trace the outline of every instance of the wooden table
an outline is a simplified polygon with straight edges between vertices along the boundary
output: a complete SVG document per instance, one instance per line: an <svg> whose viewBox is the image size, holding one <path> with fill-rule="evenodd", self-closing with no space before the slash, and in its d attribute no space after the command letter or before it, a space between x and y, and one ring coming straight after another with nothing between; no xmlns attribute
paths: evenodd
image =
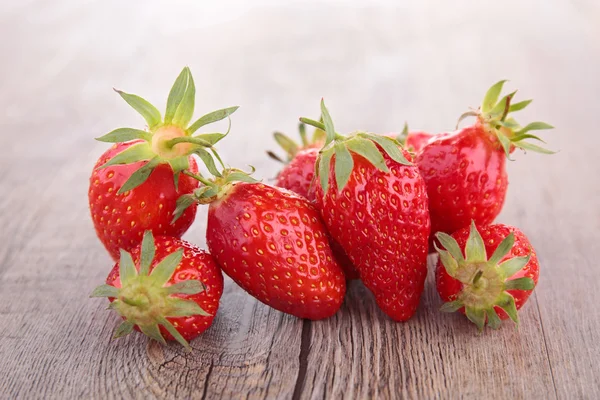
<svg viewBox="0 0 600 400"><path fill-rule="evenodd" d="M445 398L600 398L600 290L595 286L600 279L600 184L599 180L600 6L595 1L479 2L413 2L396 9L373 1L369 5L301 4L254 6L223 2L210 6L199 2L87 1L70 0L47 2L33 0L0 3L0 108L3 114L0 141L0 398ZM520 227L536 246L542 269L538 288L522 311L519 331L507 323L499 330L480 333L461 316L441 314L431 274L417 315L407 323L393 323L376 308L372 297L359 282L352 283L342 309L332 319L316 322L303 321L273 310L251 298L228 279L215 324L192 344L194 351L188 355L176 344L163 347L138 334L113 342L111 333L119 321L101 299L87 299L92 289L104 279L112 264L95 236L87 205L87 180L95 160L107 146L92 139L119 126L142 126L142 120L110 89L114 86L140 94L164 108L168 89L183 65L190 65L198 87L197 113L237 104L242 106L233 118L233 132L220 146L224 158L236 166L255 165L258 177L270 180L279 168L263 154L274 145L269 134L275 129L294 133L299 115L318 115L318 100L324 95L340 131L364 129L380 132L399 130L407 119L412 127L436 131L452 129L458 115L470 105L476 106L489 84L506 77L522 98L536 98L520 119L549 121L557 127L545 135L557 155L518 154L509 166L510 190L500 221ZM184 238L205 246L205 208Z"/></svg>

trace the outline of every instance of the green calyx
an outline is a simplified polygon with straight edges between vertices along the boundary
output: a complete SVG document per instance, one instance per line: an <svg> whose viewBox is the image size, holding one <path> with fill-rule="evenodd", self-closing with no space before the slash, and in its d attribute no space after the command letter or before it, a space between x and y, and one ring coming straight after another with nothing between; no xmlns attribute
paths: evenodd
<svg viewBox="0 0 600 400"><path fill-rule="evenodd" d="M275 160L285 164L289 163L299 151L307 148L320 146L325 142L326 134L322 129L316 128L313 133L310 139L307 137L305 124L301 122L298 127L301 140L300 144L295 141L288 136L280 132L274 132L273 136L278 145L286 152L286 159L284 160L272 151L267 151L268 156ZM322 117L319 121L322 122Z"/></svg>
<svg viewBox="0 0 600 400"><path fill-rule="evenodd" d="M225 168L220 172L213 172L214 178L207 178L199 173L192 173L186 170L184 173L202 183L202 186L196 189L193 193L180 196L177 201L173 219L171 223L173 223L193 204L209 204L223 197L231 188L237 182L257 183L258 181L250 175L256 171L251 165L251 172L246 172L233 168Z"/></svg>
<svg viewBox="0 0 600 400"><path fill-rule="evenodd" d="M226 133L197 133L198 129L204 126L227 118L237 110L238 106L217 110L207 114L190 124L194 110L196 89L189 67L185 67L179 75L171 89L168 97L166 110L163 118L157 108L141 97L114 89L117 93L145 119L148 126L148 131L131 128L118 128L96 139L103 142L116 143L134 140L142 141L131 146L115 156L99 168L105 168L112 165L127 164L143 161L148 161L142 167L133 173L120 189L118 193L124 193L144 183L156 166L167 163L172 167L174 174L174 180L176 188L181 171L189 169L189 155L196 154L203 160L212 153L216 156L214 145L229 133L229 127Z"/></svg>
<svg viewBox="0 0 600 400"><path fill-rule="evenodd" d="M315 166L315 175L319 180L323 191L327 192L329 185L330 166L333 156L335 157L334 173L338 191L342 190L348 182L354 166L352 153L356 153L369 161L372 165L385 172L389 171L382 151L399 164L412 165L405 157L401 149L401 145L396 139L365 132L358 132L345 136L336 133L331 116L322 98L321 102L322 122L317 121L302 117L299 121L326 132L324 147L320 151ZM380 150L377 145L383 150Z"/></svg>
<svg viewBox="0 0 600 400"><path fill-rule="evenodd" d="M461 115L456 126L464 119L471 116L475 116L492 134L496 136L506 155L510 160L510 153L513 146L526 150L532 151L545 154L553 154L554 152L530 142L528 139L536 140L540 142L545 143L542 139L535 135L528 133L532 131L539 130L553 129L554 127L544 122L532 122L523 127L515 119L510 116L510 113L520 111L530 104L533 100L525 100L520 102L514 103L513 98L517 91L515 91L506 95L499 100L499 98L506 80L501 80L493 85L487 92L481 105L477 110L471 110Z"/></svg>
<svg viewBox="0 0 600 400"><path fill-rule="evenodd" d="M183 248L167 256L149 272L155 253L154 239L151 231L146 231L143 237L139 269L139 272L135 266L130 253L122 250L119 265L121 288L105 284L97 287L89 297L106 297L114 299L109 307L119 313L125 319L115 332L115 338L127 335L133 331L134 326L138 326L141 331L148 336L164 344L165 340L160 331L159 326L163 326L175 339L187 349L192 350L189 344L166 317L187 317L196 315L209 316L196 302L179 298L174 295L191 295L200 293L205 290L204 284L198 280L187 280L165 287L183 258Z"/></svg>
<svg viewBox="0 0 600 400"><path fill-rule="evenodd" d="M518 316L514 298L507 290L533 290L535 285L533 279L526 277L513 279L509 279L527 265L531 256L516 257L500 262L511 250L514 244L514 234L510 233L498 246L488 260L483 240L473 221L464 254L455 239L451 236L440 231L435 235L444 249L440 249L434 241L434 246L447 273L453 278L458 280L463 284L463 288L456 299L443 305L440 311L449 312L454 312L464 307L467 318L478 326L479 330L483 330L486 323L493 329L499 328L501 322L494 307L502 308L518 327Z"/></svg>

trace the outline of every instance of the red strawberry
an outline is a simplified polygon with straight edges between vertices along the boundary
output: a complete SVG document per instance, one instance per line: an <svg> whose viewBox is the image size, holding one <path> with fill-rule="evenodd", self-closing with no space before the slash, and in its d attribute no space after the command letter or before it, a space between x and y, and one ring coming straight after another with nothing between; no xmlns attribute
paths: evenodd
<svg viewBox="0 0 600 400"><path fill-rule="evenodd" d="M505 166L505 161L515 147L543 153L552 153L536 145L526 142L525 139L541 139L528 133L528 131L553 128L546 123L535 122L521 128L515 120L507 117L508 113L519 111L529 104L531 100L511 104L514 92L497 101L505 81L500 81L489 89L479 110L466 113L461 117L476 116L477 120L475 124L454 132L438 135L429 140L418 153L415 160L427 185L432 227L432 234L439 231L449 233L468 225L472 219L479 225L491 224L501 210L505 199L508 182Z"/></svg>
<svg viewBox="0 0 600 400"><path fill-rule="evenodd" d="M259 183L240 171L226 170L212 181L199 176L206 189L196 191L194 199L202 204L210 203L207 226L207 245L225 273L247 292L262 302L278 310L303 318L315 320L326 318L334 314L341 306L346 290L344 275L330 248L327 232L318 212L306 199L286 190ZM190 196L183 196L180 202L179 212L184 209Z"/></svg>
<svg viewBox="0 0 600 400"><path fill-rule="evenodd" d="M198 187L198 181L185 175L179 179L178 191L173 183L173 168L167 164L159 164L144 183L132 190L118 195L119 190L132 174L147 162L143 161L130 164L115 165L102 169L97 169L118 154L141 141L116 144L99 158L90 178L89 197L90 209L97 235L115 261L119 258L119 249L131 250L141 242L143 232L149 229L156 235L165 235L179 238L185 233L192 223L196 214L196 205L191 206L175 223L171 224L178 197L191 192ZM190 157L189 171L197 172L196 162Z"/></svg>
<svg viewBox="0 0 600 400"><path fill-rule="evenodd" d="M163 343L167 340L176 340L190 350L188 341L198 336L210 326L218 309L220 298L223 292L223 276L211 255L189 243L173 237L157 237L155 242L151 231L146 231L141 245L134 249L132 253L121 250L121 257L110 273L105 284L95 289L90 297L108 297L111 302L110 308L118 312L125 321L116 329L115 338L130 334L134 328L152 338Z"/></svg>
<svg viewBox="0 0 600 400"><path fill-rule="evenodd" d="M321 147L324 142L324 132L317 128L310 143L306 138L305 129L304 124L301 123L299 128L303 146L302 148L286 136L278 132L274 134L275 139L286 151L288 155L288 162L278 174L275 185L290 190L306 198L311 202L315 202L315 190L314 179L315 163L319 154L319 150L316 146ZM347 280L359 279L359 275L355 268L341 246L330 238L331 247L335 257L341 265ZM268 152L269 156L281 162L285 162L271 152Z"/></svg>
<svg viewBox="0 0 600 400"><path fill-rule="evenodd" d="M190 72L187 66L178 77L170 92L164 119L156 108L138 96L118 91L122 98L144 117L148 125L148 131L129 128L119 128L97 139L116 144L99 158L90 179L89 204L96 232L113 259L118 259L120 247L128 251L139 244L144 230L149 229L158 234L180 237L189 228L195 216L195 207L190 208L178 222L170 226L178 196L192 192L198 185L196 181L186 176L180 177L182 171L196 172L197 168L192 155L196 155L205 160L209 160L208 166L214 168L208 149L226 135L217 133L196 135L196 131L202 126L228 117L237 107L220 110L205 115L188 127L194 108L195 86Z"/></svg>
<svg viewBox="0 0 600 400"><path fill-rule="evenodd" d="M441 311L452 312L459 311L465 314L481 331L486 323L496 330L500 325L500 320L510 318L518 324L517 310L524 305L537 283L539 275L539 266L535 251L526 236L517 228L500 224L477 228L473 222L470 227L465 227L457 231L450 236L441 232L436 235L445 250L436 247L440 255L436 271L436 280L438 292L445 303Z"/></svg>
<svg viewBox="0 0 600 400"><path fill-rule="evenodd" d="M402 152L397 141L387 137L359 132L347 138L335 133L329 113L321 102L324 124L302 118L303 122L324 127L327 133L327 141L318 162L317 171L319 182L316 198L327 228L335 240L340 243L358 270L362 281L374 294L377 302L384 312L397 321L407 320L415 313L424 285L427 269L427 246L430 228L425 185L416 166L410 165L408 152Z"/></svg>

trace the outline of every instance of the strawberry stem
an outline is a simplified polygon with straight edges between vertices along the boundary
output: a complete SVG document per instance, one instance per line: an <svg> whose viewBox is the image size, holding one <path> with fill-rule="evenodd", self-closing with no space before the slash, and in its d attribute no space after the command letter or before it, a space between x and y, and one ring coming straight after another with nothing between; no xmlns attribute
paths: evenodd
<svg viewBox="0 0 600 400"><path fill-rule="evenodd" d="M209 180L201 176L202 175L195 174L189 171L186 170L182 172L184 173L184 174L193 178L199 181L207 186L212 187L216 187L217 185Z"/></svg>

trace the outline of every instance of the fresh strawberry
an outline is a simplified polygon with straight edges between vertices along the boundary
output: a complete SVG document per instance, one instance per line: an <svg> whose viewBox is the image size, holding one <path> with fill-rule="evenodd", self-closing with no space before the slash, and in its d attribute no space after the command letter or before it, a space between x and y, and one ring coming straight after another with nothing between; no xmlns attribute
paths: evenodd
<svg viewBox="0 0 600 400"><path fill-rule="evenodd" d="M326 318L334 314L341 306L346 290L344 275L338 263L333 256L328 240L328 235L317 210L308 200L292 192L257 182L237 170L226 170L212 181L199 176L207 189L196 190L195 199L201 203L210 203L208 217L206 238L209 249L217 260L223 271L252 296L275 309L302 318L314 320ZM184 196L180 202L184 207L190 196Z"/></svg>
<svg viewBox="0 0 600 400"><path fill-rule="evenodd" d="M176 340L190 350L188 342L203 332L211 325L218 308L220 298L223 292L223 276L212 256L206 252L185 241L172 237L153 237L151 231L146 231L141 244L130 253L121 250L120 259L109 274L105 285L101 285L92 292L91 297L108 297L111 303L109 308L117 311L124 321L117 329L114 336L119 337L127 335L135 329L162 343L166 340Z"/></svg>
<svg viewBox="0 0 600 400"><path fill-rule="evenodd" d="M547 153L551 152L524 140L529 139L542 140L528 132L535 130L553 128L544 122L535 122L521 128L513 118L507 117L508 113L519 111L529 104L531 100L511 104L514 92L497 101L505 81L500 81L491 87L487 93L481 107L477 110L468 112L461 116L461 120L468 116L477 116L475 124L451 133L436 135L425 144L418 153L415 160L427 185L432 227L432 234L439 231L449 233L468 225L472 219L479 225L486 225L492 223L501 210L504 202L508 184L505 162L515 147L536 152Z"/></svg>
<svg viewBox="0 0 600 400"><path fill-rule="evenodd" d="M409 153L401 150L399 142L391 138L361 132L345 137L336 133L330 116L322 101L323 124L302 117L301 121L324 129L327 133L326 146L322 149L316 168L318 181L316 199L327 228L335 240L340 243L359 272L361 280L374 293L378 306L394 320L401 321L409 319L415 312L422 292L427 271L427 254L430 225L425 184L416 167L407 160Z"/></svg>
<svg viewBox="0 0 600 400"><path fill-rule="evenodd" d="M208 150L225 135L220 133L196 134L197 130L204 125L227 118L237 107L215 111L202 117L188 127L194 108L195 86L190 72L187 66L178 77L170 92L164 119L156 108L138 96L118 91L122 98L144 117L148 125L148 131L130 128L119 128L97 139L116 144L99 158L90 178L89 205L97 235L113 259L118 259L120 249L130 250L140 243L144 231L149 228L155 234L179 237L188 229L195 217L195 207L190 208L175 224L170 225L179 195L191 193L198 185L197 181L181 174L186 171L197 172L194 154L205 160L213 160Z"/></svg>
<svg viewBox="0 0 600 400"><path fill-rule="evenodd" d="M527 237L517 228L500 224L477 228L474 222L469 227L465 227L450 235L441 232L436 235L445 250L436 247L440 256L436 271L436 282L438 292L445 303L442 307L442 311L450 312L459 311L463 313L482 330L485 324L495 329L500 326L500 320L510 318L518 324L517 310L524 305L537 283L539 275L539 266L536 254Z"/></svg>
<svg viewBox="0 0 600 400"><path fill-rule="evenodd" d="M171 224L178 196L191 192L198 187L198 181L188 176L181 176L177 191L173 179L173 168L167 164L161 164L156 166L146 181L132 190L119 194L119 190L134 172L148 162L144 161L136 162L131 164L113 165L103 169L97 169L108 161L128 148L141 142L140 140L116 144L101 156L95 166L90 179L89 196L89 205L97 235L115 261L119 258L119 249L131 250L141 242L143 232L149 229L155 234L180 238L193 223L196 212L196 205L191 206L175 223ZM190 157L189 170L193 172L197 171L196 161Z"/></svg>
<svg viewBox="0 0 600 400"><path fill-rule="evenodd" d="M310 141L306 140L305 126L301 123L299 127L300 135L302 139L302 146L300 146L282 133L276 132L274 134L275 139L286 152L288 156L287 163L278 174L275 185L292 191L306 198L311 202L315 202L315 186L314 182L315 163L319 155L319 149L324 143L324 136L325 132L317 128ZM359 274L340 245L330 238L330 242L333 253L343 270L347 280L359 279ZM285 162L273 153L268 151L269 156L281 162Z"/></svg>

